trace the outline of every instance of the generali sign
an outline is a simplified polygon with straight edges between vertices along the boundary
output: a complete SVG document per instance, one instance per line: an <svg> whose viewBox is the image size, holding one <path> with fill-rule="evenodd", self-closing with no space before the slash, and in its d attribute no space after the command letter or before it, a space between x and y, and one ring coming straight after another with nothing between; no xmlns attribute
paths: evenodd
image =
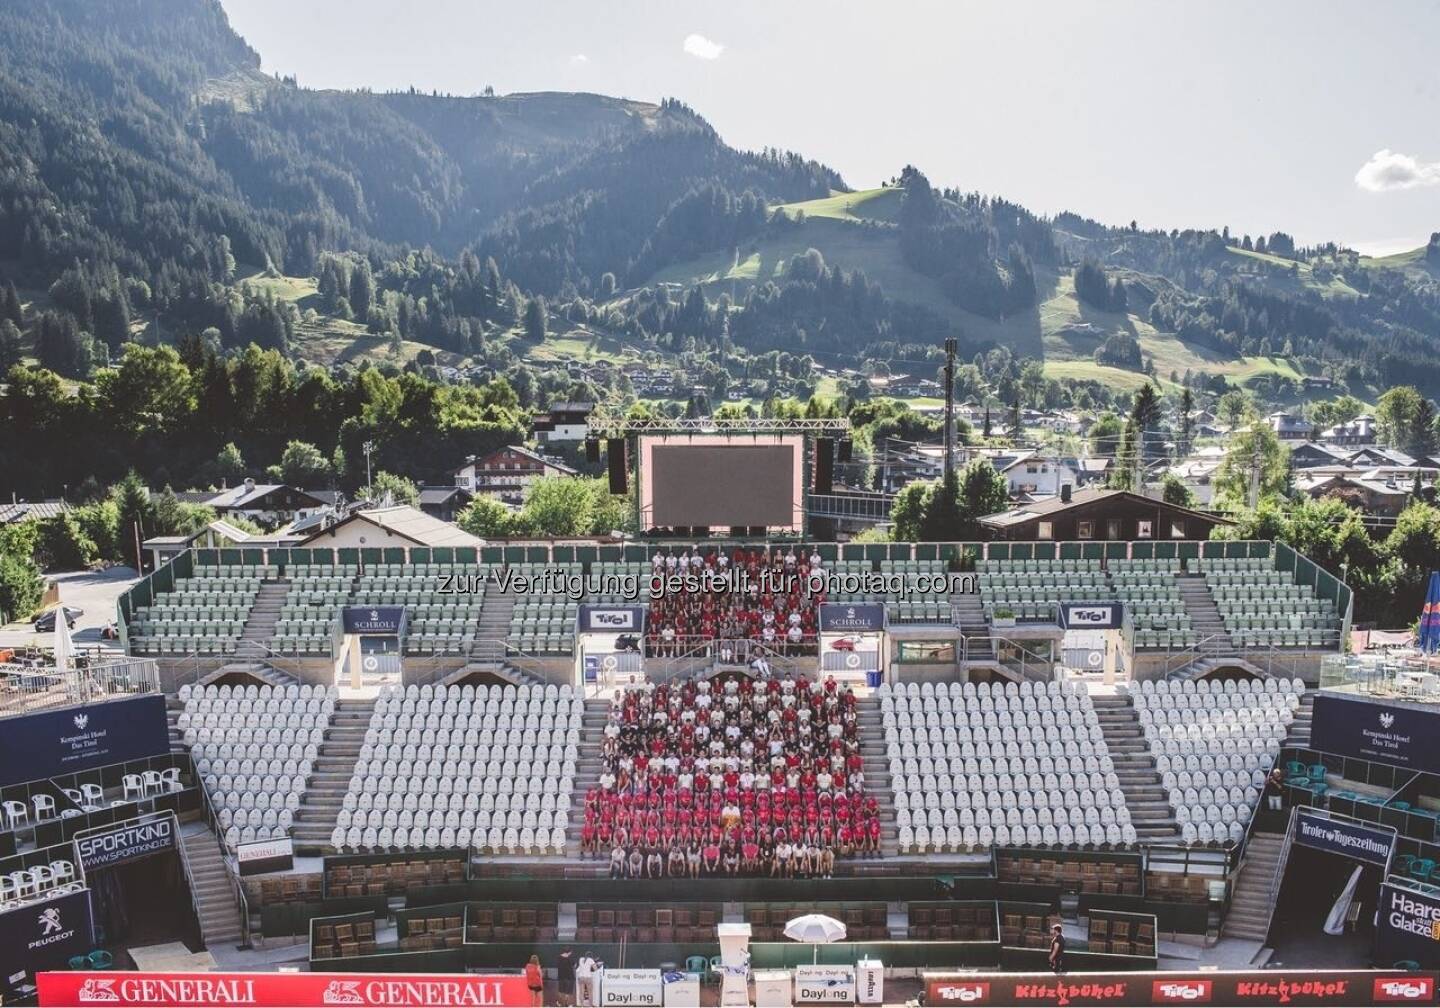
<svg viewBox="0 0 1440 1008"><path fill-rule="evenodd" d="M523 975L437 975L290 973L208 973L57 972L38 974L39 1005L72 1008L89 1005L132 1006L139 1008L209 1008L213 1006L256 1006L260 1008L318 1008L322 1006L370 1006L374 1008L506 1008L530 1005L530 995Z"/></svg>

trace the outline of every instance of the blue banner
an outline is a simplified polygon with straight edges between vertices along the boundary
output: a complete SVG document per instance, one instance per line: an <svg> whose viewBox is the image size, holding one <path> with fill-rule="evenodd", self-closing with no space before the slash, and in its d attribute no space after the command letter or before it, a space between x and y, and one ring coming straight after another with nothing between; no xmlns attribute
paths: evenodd
<svg viewBox="0 0 1440 1008"><path fill-rule="evenodd" d="M1440 572L1431 572L1426 600L1419 621L1418 645L1423 652L1432 654L1440 649Z"/></svg>
<svg viewBox="0 0 1440 1008"><path fill-rule="evenodd" d="M1296 810L1293 828L1292 841L1297 844L1347 857L1383 867L1388 864L1395 845L1396 833L1393 829L1328 818L1320 814L1301 808Z"/></svg>
<svg viewBox="0 0 1440 1008"><path fill-rule="evenodd" d="M886 611L883 603L823 603L819 608L819 629L823 632L878 632L885 628Z"/></svg>
<svg viewBox="0 0 1440 1008"><path fill-rule="evenodd" d="M93 834L77 836L73 842L76 856L86 873L174 850L178 842L178 831L173 814L145 821L141 820L127 821Z"/></svg>
<svg viewBox="0 0 1440 1008"><path fill-rule="evenodd" d="M1411 706L1376 702L1365 699L1350 699L1322 691L1317 695L1314 705L1310 747L1320 751L1346 757L1368 760L1430 773L1440 773L1440 711L1430 711Z"/></svg>
<svg viewBox="0 0 1440 1008"><path fill-rule="evenodd" d="M89 890L82 890L41 902L31 903L0 914L0 991L10 987L14 976L54 968L65 968L70 957L86 954L94 948L93 922Z"/></svg>
<svg viewBox="0 0 1440 1008"><path fill-rule="evenodd" d="M168 753L169 737L163 696L154 694L5 718L0 733L0 786L39 780Z"/></svg>
<svg viewBox="0 0 1440 1008"><path fill-rule="evenodd" d="M342 612L343 632L347 634L398 636L402 632L405 621L405 606L350 606L344 608Z"/></svg>

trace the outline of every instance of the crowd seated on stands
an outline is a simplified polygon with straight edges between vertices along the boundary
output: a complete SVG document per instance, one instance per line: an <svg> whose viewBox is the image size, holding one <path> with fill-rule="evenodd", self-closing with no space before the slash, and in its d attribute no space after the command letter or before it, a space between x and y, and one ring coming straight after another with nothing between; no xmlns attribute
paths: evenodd
<svg viewBox="0 0 1440 1008"><path fill-rule="evenodd" d="M806 557L803 550L795 547L768 549L758 548L708 552L656 553L652 560L652 583L657 590L649 605L648 654L663 656L682 654L711 641L760 643L775 653L797 656L816 653L818 606L825 598L822 561L817 552Z"/></svg>
<svg viewBox="0 0 1440 1008"><path fill-rule="evenodd" d="M612 876L656 878L714 876L829 877L837 857L878 856L881 832L877 801L865 794L857 705L853 691L828 678L822 682L788 675L755 680L745 676L641 685L618 694L605 727L600 785L586 794L582 852L595 856L609 855Z"/></svg>

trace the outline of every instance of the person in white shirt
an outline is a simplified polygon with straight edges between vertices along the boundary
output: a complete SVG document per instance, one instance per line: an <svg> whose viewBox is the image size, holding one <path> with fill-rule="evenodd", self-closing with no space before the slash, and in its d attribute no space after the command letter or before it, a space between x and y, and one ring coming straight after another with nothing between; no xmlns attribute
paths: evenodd
<svg viewBox="0 0 1440 1008"><path fill-rule="evenodd" d="M658 549L652 558L652 567L656 570L664 569L665 563L665 556Z"/></svg>

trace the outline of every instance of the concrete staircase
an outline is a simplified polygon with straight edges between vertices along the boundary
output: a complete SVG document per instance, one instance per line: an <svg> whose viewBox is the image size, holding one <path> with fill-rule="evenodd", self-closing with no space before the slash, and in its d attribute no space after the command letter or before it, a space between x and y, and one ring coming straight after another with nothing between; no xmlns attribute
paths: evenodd
<svg viewBox="0 0 1440 1008"><path fill-rule="evenodd" d="M1176 578L1178 589L1192 628L1203 643L1202 648L1207 655L1231 656L1238 654L1203 574L1187 573L1176 573Z"/></svg>
<svg viewBox="0 0 1440 1008"><path fill-rule="evenodd" d="M1282 851L1284 838L1282 834L1257 832L1252 833L1233 884L1229 911L1222 925L1220 933L1222 938L1236 938L1262 942L1266 940L1272 912L1272 887Z"/></svg>
<svg viewBox="0 0 1440 1008"><path fill-rule="evenodd" d="M330 839L351 780L376 705L373 699L339 700L332 715L293 824L292 835L297 853L312 855L330 850Z"/></svg>
<svg viewBox="0 0 1440 1008"><path fill-rule="evenodd" d="M966 642L965 655L972 662L994 662L995 656L991 639L991 631L984 614L983 602L979 593L957 592L949 597L954 620Z"/></svg>
<svg viewBox="0 0 1440 1008"><path fill-rule="evenodd" d="M606 698L588 698L585 703L570 811L567 830L566 858L579 864L592 867L595 875L608 873L608 851L600 851L598 859L579 862L581 829L584 821L584 803L586 792L597 786L602 767L600 752L604 729L612 703ZM567 870L567 874L575 874L573 867Z"/></svg>
<svg viewBox="0 0 1440 1008"><path fill-rule="evenodd" d="M279 616L289 591L289 581L281 577L263 581L243 627L235 652L236 659L262 659L268 655L268 647L275 634Z"/></svg>
<svg viewBox="0 0 1440 1008"><path fill-rule="evenodd" d="M1296 710L1294 720L1289 726L1282 746L1310 748L1315 695L1312 691L1301 695L1300 707Z"/></svg>
<svg viewBox="0 0 1440 1008"><path fill-rule="evenodd" d="M204 821L186 823L181 830L181 841L194 889L193 894L199 914L202 934L206 947L212 950L238 946L243 938L241 915L216 837Z"/></svg>
<svg viewBox="0 0 1440 1008"><path fill-rule="evenodd" d="M872 694L859 699L857 709L866 794L877 799L881 823L881 855L891 858L898 856L898 830L888 761L882 716L878 697ZM864 862L850 862L851 866Z"/></svg>
<svg viewBox="0 0 1440 1008"><path fill-rule="evenodd" d="M1093 696L1092 700L1138 839L1142 843L1170 843L1179 841L1179 829L1165 789L1131 699L1127 694Z"/></svg>
<svg viewBox="0 0 1440 1008"><path fill-rule="evenodd" d="M478 664L497 672L503 667L505 656L505 642L509 637L511 620L517 597L512 587L505 591L499 582L491 580L487 586L487 590L476 628L476 640L471 649L472 664Z"/></svg>

